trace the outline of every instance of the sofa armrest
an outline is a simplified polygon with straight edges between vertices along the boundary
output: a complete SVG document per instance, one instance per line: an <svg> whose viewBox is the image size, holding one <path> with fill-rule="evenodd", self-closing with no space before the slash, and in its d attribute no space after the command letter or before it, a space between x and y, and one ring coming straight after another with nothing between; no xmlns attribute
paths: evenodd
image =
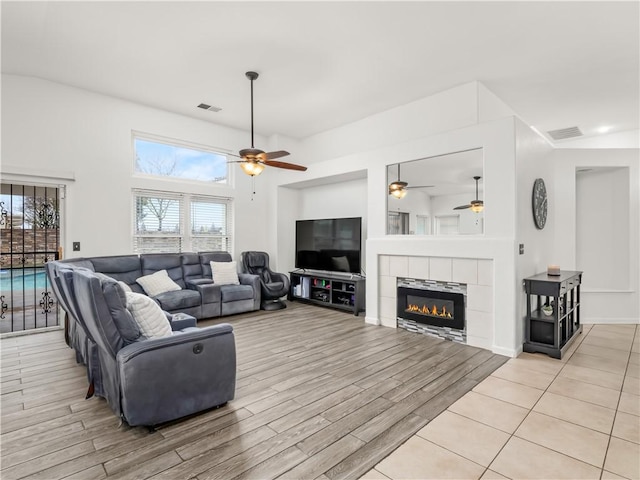
<svg viewBox="0 0 640 480"><path fill-rule="evenodd" d="M228 324L220 324L208 328L192 329L172 336L133 343L123 348L118 352L116 361L121 384L122 412L129 425L154 425L172 420L223 404L234 398L235 389L236 365L235 340L232 327Z"/></svg>
<svg viewBox="0 0 640 480"><path fill-rule="evenodd" d="M186 328L193 327L197 327L197 321L195 317L182 313L175 314L167 314L171 327L172 331L180 331Z"/></svg>
<svg viewBox="0 0 640 480"><path fill-rule="evenodd" d="M192 279L185 281L186 286L191 289L196 289L198 285L202 285L213 284L213 282L212 278L195 278L197 279Z"/></svg>
<svg viewBox="0 0 640 480"><path fill-rule="evenodd" d="M200 279L187 280L186 285L188 289L199 291L201 298L201 304L219 303L221 300L221 296L220 285L214 284L212 279L204 278Z"/></svg>
<svg viewBox="0 0 640 480"><path fill-rule="evenodd" d="M240 284L244 285L248 285L252 286L254 293L254 310L260 310L261 296L262 292L261 290L260 277L256 275L245 273L239 273L238 276Z"/></svg>

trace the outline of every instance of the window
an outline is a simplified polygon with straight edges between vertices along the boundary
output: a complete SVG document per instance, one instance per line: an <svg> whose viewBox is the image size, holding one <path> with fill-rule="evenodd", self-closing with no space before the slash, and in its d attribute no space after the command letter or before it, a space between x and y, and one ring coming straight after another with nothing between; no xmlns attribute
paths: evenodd
<svg viewBox="0 0 640 480"><path fill-rule="evenodd" d="M226 155L207 148L171 140L158 140L151 137L147 138L134 133L135 172L139 174L225 184L229 183L228 177L229 173Z"/></svg>
<svg viewBox="0 0 640 480"><path fill-rule="evenodd" d="M435 216L436 226L436 234L441 235L459 234L459 215L445 215L443 216Z"/></svg>
<svg viewBox="0 0 640 480"><path fill-rule="evenodd" d="M219 250L232 252L232 203L230 199L218 197L198 196L186 194L175 194L163 192L134 190L134 219L133 250L137 253L174 253L186 251L202 251Z"/></svg>
<svg viewBox="0 0 640 480"><path fill-rule="evenodd" d="M388 234L409 234L409 213L401 212L394 212L390 211L388 214Z"/></svg>
<svg viewBox="0 0 640 480"><path fill-rule="evenodd" d="M426 235L430 234L430 229L429 216L425 215L416 215L416 234L421 235Z"/></svg>

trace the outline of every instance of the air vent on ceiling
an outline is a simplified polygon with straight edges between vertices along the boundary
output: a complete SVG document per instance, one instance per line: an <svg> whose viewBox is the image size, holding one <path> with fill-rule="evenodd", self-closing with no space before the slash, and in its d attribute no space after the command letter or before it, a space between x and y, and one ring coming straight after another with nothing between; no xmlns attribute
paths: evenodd
<svg viewBox="0 0 640 480"><path fill-rule="evenodd" d="M197 107L202 109L214 112L218 112L222 110L222 108L214 106L209 105L204 103L202 103L197 106Z"/></svg>
<svg viewBox="0 0 640 480"><path fill-rule="evenodd" d="M555 140L562 140L582 136L583 134L577 126L572 127L554 130L546 132Z"/></svg>

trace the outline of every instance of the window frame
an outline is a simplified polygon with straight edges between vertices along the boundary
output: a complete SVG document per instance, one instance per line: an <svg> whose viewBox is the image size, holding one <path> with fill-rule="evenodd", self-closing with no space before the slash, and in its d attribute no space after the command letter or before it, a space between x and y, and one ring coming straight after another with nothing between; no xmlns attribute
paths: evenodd
<svg viewBox="0 0 640 480"><path fill-rule="evenodd" d="M213 186L223 188L233 188L235 184L235 169L231 168L229 164L230 160L229 155L233 152L229 149L215 146L211 146L148 133L132 130L131 133L131 151L132 153L131 166L132 177L165 182L177 182L203 186L201 185ZM136 139L156 143L173 147L184 148L213 154L223 156L227 158L227 169L226 182L217 182L210 180L201 180L189 178L155 174L138 171L136 167Z"/></svg>
<svg viewBox="0 0 640 480"><path fill-rule="evenodd" d="M191 207L193 203L201 202L219 203L225 205L225 235L211 235L210 238L222 238L222 243L227 245L226 251L233 255L234 237L234 198L215 195L205 195L197 193L183 193L137 188L132 188L132 220L131 224L132 230L131 234L132 248L133 252L138 254L149 253L178 253L194 251L193 247L195 238L206 238L206 235L192 233ZM176 200L180 202L179 215L179 233L173 235L169 232L160 234L147 233L143 234L138 233L137 208L139 197L164 198L171 200ZM138 238L178 238L178 252L151 252L145 251L139 247Z"/></svg>

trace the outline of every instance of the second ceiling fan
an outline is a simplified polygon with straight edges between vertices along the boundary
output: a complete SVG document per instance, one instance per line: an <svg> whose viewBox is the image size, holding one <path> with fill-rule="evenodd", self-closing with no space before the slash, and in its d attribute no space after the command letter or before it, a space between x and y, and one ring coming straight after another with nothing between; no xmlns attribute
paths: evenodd
<svg viewBox="0 0 640 480"><path fill-rule="evenodd" d="M403 198L407 194L408 189L415 188L430 188L434 185L415 186L411 186L406 182L400 180L400 164L397 164L397 181L391 182L388 188L389 194L399 199Z"/></svg>
<svg viewBox="0 0 640 480"><path fill-rule="evenodd" d="M466 209L470 208L473 212L478 213L482 211L484 207L483 201L479 200L478 191L478 182L481 177L479 176L474 176L476 192L475 199L468 204L460 206L454 208L454 210L459 210Z"/></svg>
<svg viewBox="0 0 640 480"><path fill-rule="evenodd" d="M279 158L289 155L289 152L282 150L271 152L264 152L263 150L255 148L254 143L253 97L253 83L260 75L256 72L250 71L245 74L251 83L251 148L241 149L239 153L240 160L232 163L239 163L244 172L252 177L260 174L264 168L264 166L268 166L292 170L306 171L307 167L290 163L273 160Z"/></svg>

